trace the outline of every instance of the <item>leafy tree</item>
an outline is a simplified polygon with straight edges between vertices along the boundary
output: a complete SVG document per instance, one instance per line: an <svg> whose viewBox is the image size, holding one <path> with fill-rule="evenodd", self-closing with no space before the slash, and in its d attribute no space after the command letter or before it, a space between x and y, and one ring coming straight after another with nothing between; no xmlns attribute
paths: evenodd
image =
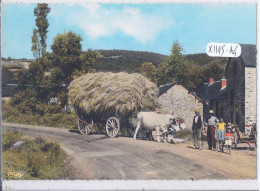
<svg viewBox="0 0 260 191"><path fill-rule="evenodd" d="M172 47L171 55L162 62L159 66L156 73L157 83L159 85L174 82L178 82L191 91L194 91L202 82L201 74L202 68L199 66L194 64L194 62L190 60L185 59L187 58L182 54L183 49L179 43L175 42Z"/></svg>
<svg viewBox="0 0 260 191"><path fill-rule="evenodd" d="M209 78L213 78L217 80L221 79L224 73L224 71L220 66L219 62L221 62L222 61L217 62L219 61L215 61L203 68L203 72L201 74L201 81L205 82L209 82L208 81Z"/></svg>
<svg viewBox="0 0 260 191"><path fill-rule="evenodd" d="M31 51L32 49L33 54L37 61L41 56L41 49L38 37L38 34L36 29L33 30L32 42L32 46Z"/></svg>
<svg viewBox="0 0 260 191"><path fill-rule="evenodd" d="M54 72L58 67L59 69L59 73L62 73L62 75L58 75L56 80L66 84L69 84L71 80L81 74L89 72L93 70L93 65L98 54L90 50L86 51L88 52L83 52L81 43L82 39L80 36L71 32L70 32L62 34L58 34L55 38L53 43L51 47L53 51L53 58L52 65L54 68Z"/></svg>
<svg viewBox="0 0 260 191"><path fill-rule="evenodd" d="M220 67L218 62L222 63L222 60L216 61L205 67L199 66L195 64L192 60L187 60L182 53L183 49L178 42L175 42L172 47L171 55L162 62L157 69L156 76L156 80L158 85L164 84L176 81L181 84L189 90L193 91L199 86L203 83L208 81L209 77L212 77L216 79L220 79L223 74L223 69Z"/></svg>
<svg viewBox="0 0 260 191"><path fill-rule="evenodd" d="M37 85L43 80L44 76L44 72L41 65L37 62L33 62L29 67L29 69L23 69L15 74L14 79L18 84L23 85Z"/></svg>
<svg viewBox="0 0 260 191"><path fill-rule="evenodd" d="M44 56L46 52L46 41L49 23L48 24L47 16L51 9L50 8L47 3L46 5L45 3L43 4L37 4L37 6L34 10L34 15L36 16L36 20L37 32L39 34L41 47L39 51L41 50L41 57L45 57ZM34 38L34 35L33 36Z"/></svg>
<svg viewBox="0 0 260 191"><path fill-rule="evenodd" d="M158 71L157 73L158 83L159 85L171 82L177 81L180 83L186 82L184 76L189 64L192 64L188 62L182 54L182 48L178 42L175 42L172 47L171 55L168 58L164 59L163 63L159 65Z"/></svg>
<svg viewBox="0 0 260 191"><path fill-rule="evenodd" d="M142 75L146 77L150 80L154 82L155 84L156 82L156 71L157 73L156 69L157 70L155 66L154 66L152 62L146 62L143 64L142 65L140 69Z"/></svg>

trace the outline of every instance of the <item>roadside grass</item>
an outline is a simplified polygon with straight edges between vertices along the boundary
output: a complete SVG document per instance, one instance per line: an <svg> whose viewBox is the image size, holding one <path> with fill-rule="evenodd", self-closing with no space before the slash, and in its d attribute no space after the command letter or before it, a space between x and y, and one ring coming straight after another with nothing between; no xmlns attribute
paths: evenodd
<svg viewBox="0 0 260 191"><path fill-rule="evenodd" d="M50 126L57 127L66 127L71 129L75 129L77 125L77 117L74 111L67 112L63 112L62 109L63 109L59 104L53 105L45 103L35 102L37 103L32 104L25 101L16 104L11 102L12 98L9 102L3 103L2 112L2 118L4 122L23 124L34 125Z"/></svg>
<svg viewBox="0 0 260 191"><path fill-rule="evenodd" d="M46 140L40 137L34 139L30 138L22 138L22 134L18 132L10 131L3 131L3 143L2 161L3 165L2 170L2 178L6 180L26 180L49 179L68 179L72 171L70 164L70 159L66 154L61 148L59 144L55 142ZM14 147L13 144L20 140L24 142L20 146Z"/></svg>

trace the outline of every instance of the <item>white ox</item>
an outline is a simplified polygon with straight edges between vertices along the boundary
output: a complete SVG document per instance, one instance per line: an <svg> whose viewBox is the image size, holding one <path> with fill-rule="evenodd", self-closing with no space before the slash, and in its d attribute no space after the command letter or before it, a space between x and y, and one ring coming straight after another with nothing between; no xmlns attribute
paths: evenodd
<svg viewBox="0 0 260 191"><path fill-rule="evenodd" d="M175 118L171 115L161 114L159 114L155 112L139 112L137 116L137 125L134 136L134 141L136 138L136 136L141 126L150 132L155 130L156 131L157 141L160 142L160 134L164 134L167 133L169 128L173 128L175 131L179 131L180 127L185 128L185 125L184 127L179 124L177 125Z"/></svg>

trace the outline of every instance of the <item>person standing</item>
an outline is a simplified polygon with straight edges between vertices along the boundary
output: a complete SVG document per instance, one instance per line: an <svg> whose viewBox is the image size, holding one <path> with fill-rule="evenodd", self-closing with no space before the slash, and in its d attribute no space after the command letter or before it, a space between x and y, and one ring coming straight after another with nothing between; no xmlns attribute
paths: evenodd
<svg viewBox="0 0 260 191"><path fill-rule="evenodd" d="M200 145L201 137L201 131L203 123L202 122L201 116L198 109L195 110L195 115L193 119L192 132L193 132L194 148L197 149L201 149Z"/></svg>
<svg viewBox="0 0 260 191"><path fill-rule="evenodd" d="M218 119L212 114L214 113L213 110L209 110L209 116L206 121L207 127L208 125L207 132L207 138L209 149L210 150L212 150L212 146L214 150L215 149L216 149L215 131L215 127L218 121Z"/></svg>
<svg viewBox="0 0 260 191"><path fill-rule="evenodd" d="M219 144L219 148L218 150L219 152L223 152L224 140L225 126L226 124L224 123L222 118L220 118L219 122L217 124L217 136Z"/></svg>

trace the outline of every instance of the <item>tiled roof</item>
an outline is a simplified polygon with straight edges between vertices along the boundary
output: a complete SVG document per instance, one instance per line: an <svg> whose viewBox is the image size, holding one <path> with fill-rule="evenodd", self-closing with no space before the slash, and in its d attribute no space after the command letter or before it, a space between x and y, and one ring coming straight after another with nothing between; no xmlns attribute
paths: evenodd
<svg viewBox="0 0 260 191"><path fill-rule="evenodd" d="M159 86L159 93L158 97L165 93L166 92L172 87L178 83L176 82L172 82L174 83L171 83Z"/></svg>
<svg viewBox="0 0 260 191"><path fill-rule="evenodd" d="M226 90L227 88L222 89L224 90L220 90L221 88L221 83L220 81L216 81L211 84L206 83L199 87L195 92L195 93L203 102L208 101L212 99L218 99L226 97Z"/></svg>

